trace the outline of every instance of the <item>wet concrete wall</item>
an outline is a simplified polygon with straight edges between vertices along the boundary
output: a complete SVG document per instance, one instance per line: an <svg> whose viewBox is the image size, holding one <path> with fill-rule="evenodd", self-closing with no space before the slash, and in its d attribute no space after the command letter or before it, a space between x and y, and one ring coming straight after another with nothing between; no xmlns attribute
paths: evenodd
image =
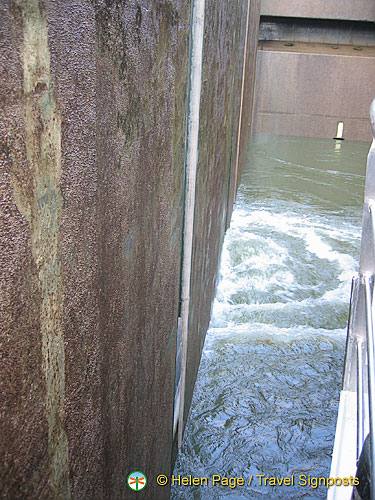
<svg viewBox="0 0 375 500"><path fill-rule="evenodd" d="M0 497L8 500L29 499L167 499L169 489L156 486L156 474L170 474L172 463L172 435L176 339L179 306L184 184L184 156L190 1L77 1L0 1L0 128L2 260L0 401L1 439ZM259 2L251 1L244 102L239 162L236 158L247 3L207 0L203 80L193 272L186 405L188 410L213 298L220 250L232 203L241 165L250 116L259 8ZM126 487L126 476L133 470L143 470L149 481L143 492L134 493Z"/></svg>

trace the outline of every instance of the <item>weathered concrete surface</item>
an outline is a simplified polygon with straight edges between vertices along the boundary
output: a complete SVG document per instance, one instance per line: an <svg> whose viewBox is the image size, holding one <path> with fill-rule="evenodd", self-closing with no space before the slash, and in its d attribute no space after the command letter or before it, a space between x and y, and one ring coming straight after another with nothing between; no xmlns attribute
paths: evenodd
<svg viewBox="0 0 375 500"><path fill-rule="evenodd" d="M170 489L156 486L155 476L171 472L173 398L182 234L184 148L190 1L105 0L80 1L0 0L0 129L2 257L0 403L1 441L0 498L42 500L167 499ZM236 1L235 5L209 0L207 6L204 73L193 273L193 295L186 403L188 409L214 293L217 265L228 213L235 188L233 184L241 82L242 62L247 2ZM251 89L257 31L258 2L252 1L246 86ZM140 469L149 477L146 489L135 494L125 486L128 473ZM252 92L244 101L242 146L246 138Z"/></svg>
<svg viewBox="0 0 375 500"><path fill-rule="evenodd" d="M340 0L340 3L335 0L291 0L287 1L275 0L262 0L261 5L261 15L265 15L308 18L337 19L375 21L375 3L371 0Z"/></svg>
<svg viewBox="0 0 375 500"><path fill-rule="evenodd" d="M364 48L359 51L351 47L333 47L320 45L296 43L293 47L287 47L281 42L261 42L258 49L253 132L307 137L330 138L335 137L338 121L344 121L344 138L350 140L371 141L371 133L368 123L369 106L373 98L374 89L371 83L375 78L375 48Z"/></svg>

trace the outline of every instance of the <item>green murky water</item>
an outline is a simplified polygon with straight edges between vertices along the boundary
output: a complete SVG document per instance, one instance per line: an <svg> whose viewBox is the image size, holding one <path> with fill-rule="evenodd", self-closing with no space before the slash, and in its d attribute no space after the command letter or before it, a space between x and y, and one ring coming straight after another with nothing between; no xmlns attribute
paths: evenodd
<svg viewBox="0 0 375 500"><path fill-rule="evenodd" d="M326 498L327 491L324 486L314 488L308 485L308 477L328 477L333 444L344 352L351 279L357 270L366 160L369 144L257 135L250 148L230 228L227 233L222 256L221 275L182 449L175 466L174 475L208 477L208 486L172 486L171 499L218 500ZM294 477L294 486L272 486L259 483L261 474L270 477ZM213 474L228 477L244 478L246 484L235 488L218 484L212 486Z"/></svg>

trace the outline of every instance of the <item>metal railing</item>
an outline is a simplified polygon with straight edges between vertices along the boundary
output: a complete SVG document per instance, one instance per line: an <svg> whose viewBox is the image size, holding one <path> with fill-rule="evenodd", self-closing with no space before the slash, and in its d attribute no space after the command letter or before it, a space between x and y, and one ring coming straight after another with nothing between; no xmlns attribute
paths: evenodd
<svg viewBox="0 0 375 500"><path fill-rule="evenodd" d="M374 472L375 456L375 360L374 343L375 313L374 290L375 264L375 98L370 107L370 119L373 137L373 141L368 155L362 228L359 273L353 279L351 297L342 391L341 390L339 411L331 470L331 477L347 477L351 475L355 477L358 463L366 437L370 434L370 482L371 500L375 500L375 476ZM329 491L328 500L349 500L352 496L352 488L334 487Z"/></svg>

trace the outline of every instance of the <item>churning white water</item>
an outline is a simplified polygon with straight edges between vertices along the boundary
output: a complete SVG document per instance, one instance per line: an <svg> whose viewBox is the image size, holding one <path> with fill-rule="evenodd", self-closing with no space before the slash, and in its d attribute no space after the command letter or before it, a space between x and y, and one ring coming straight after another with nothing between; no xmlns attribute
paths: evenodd
<svg viewBox="0 0 375 500"><path fill-rule="evenodd" d="M351 277L357 272L367 144L269 136L257 136L251 145L230 227L227 233L222 253L220 278L182 449L176 462L174 476L206 477L209 485L189 486L174 484L171 499L279 499L326 498L325 486L313 487L307 478L328 477L332 450L342 372ZM294 485L272 486L261 481L260 475L282 478L294 477ZM244 478L245 484L233 488L220 482L212 484L213 476Z"/></svg>

